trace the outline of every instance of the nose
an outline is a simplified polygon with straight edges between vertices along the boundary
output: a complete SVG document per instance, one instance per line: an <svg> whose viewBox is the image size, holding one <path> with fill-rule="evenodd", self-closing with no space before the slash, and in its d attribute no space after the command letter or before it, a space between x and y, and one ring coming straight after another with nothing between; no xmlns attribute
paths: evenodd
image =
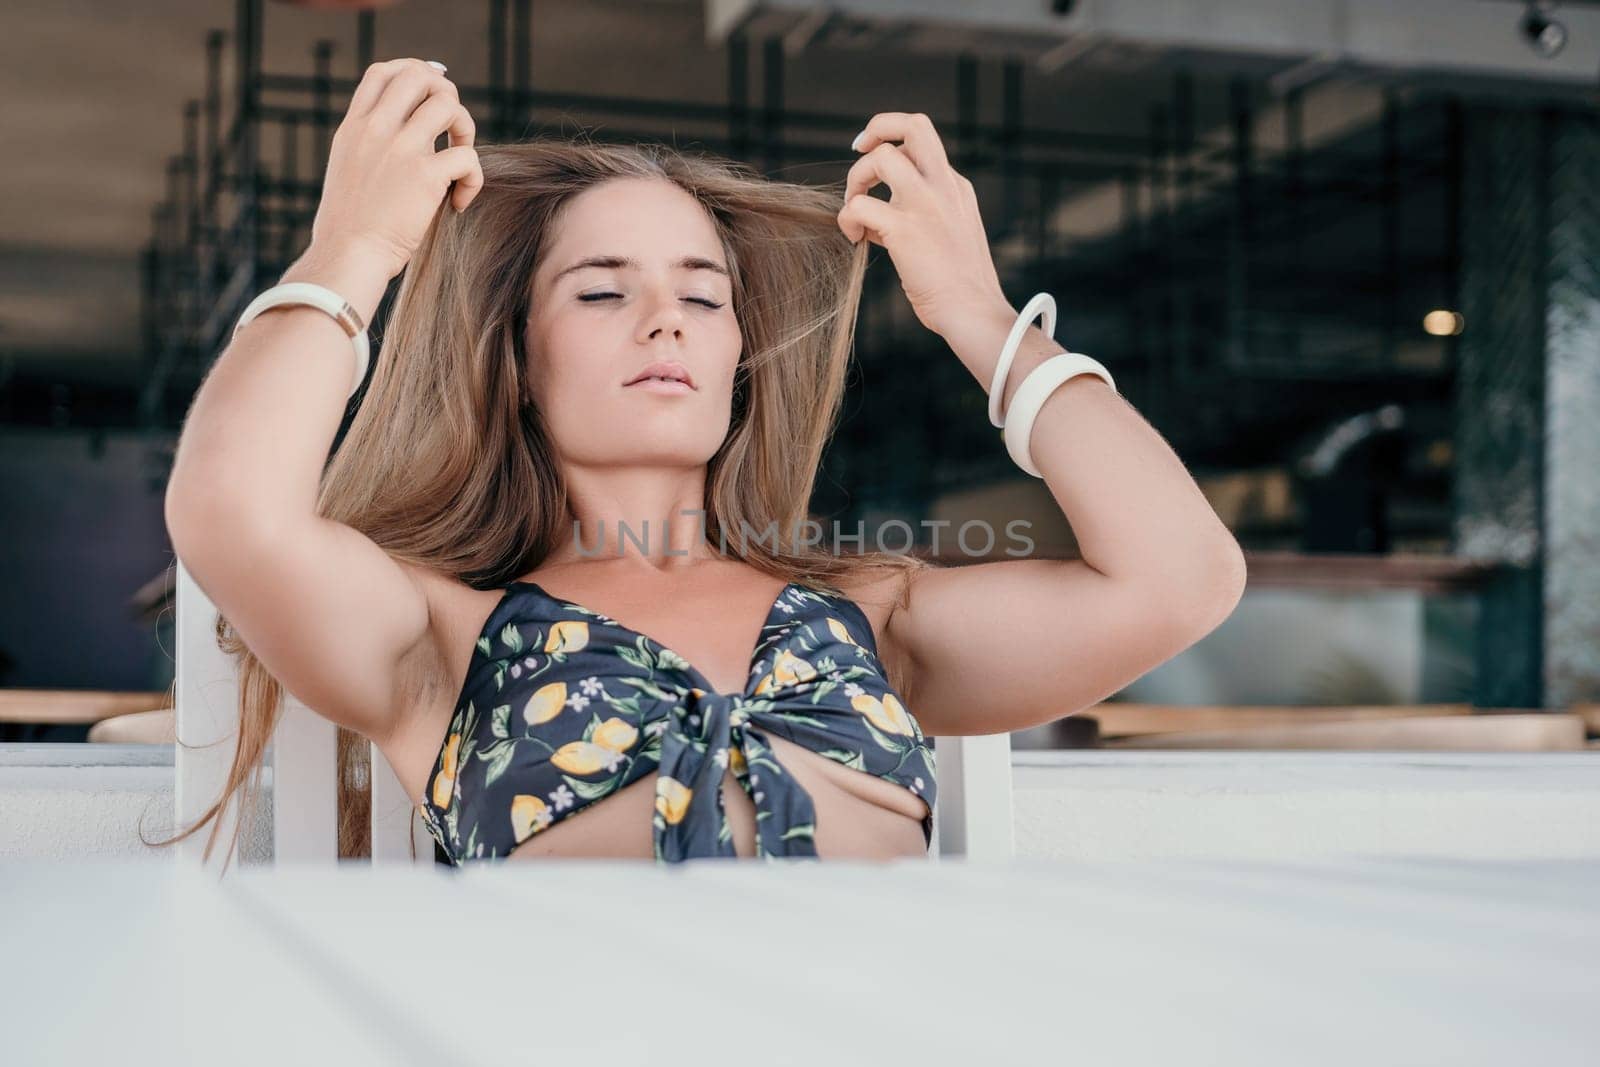
<svg viewBox="0 0 1600 1067"><path fill-rule="evenodd" d="M670 284L652 290L648 293L641 321L642 341L652 340L663 331L669 331L681 338L685 312Z"/></svg>

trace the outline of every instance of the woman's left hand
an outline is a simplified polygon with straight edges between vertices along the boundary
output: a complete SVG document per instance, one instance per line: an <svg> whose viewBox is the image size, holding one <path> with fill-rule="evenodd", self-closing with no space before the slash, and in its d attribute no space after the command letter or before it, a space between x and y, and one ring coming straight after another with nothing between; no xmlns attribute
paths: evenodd
<svg viewBox="0 0 1600 1067"><path fill-rule="evenodd" d="M855 147L865 154L848 170L843 207L837 217L842 231L852 242L865 238L888 249L914 313L925 326L942 336L963 319L1009 307L995 269L972 182L951 168L939 135L927 115L920 113L882 112L870 119ZM867 194L879 182L889 185L892 197L886 201Z"/></svg>

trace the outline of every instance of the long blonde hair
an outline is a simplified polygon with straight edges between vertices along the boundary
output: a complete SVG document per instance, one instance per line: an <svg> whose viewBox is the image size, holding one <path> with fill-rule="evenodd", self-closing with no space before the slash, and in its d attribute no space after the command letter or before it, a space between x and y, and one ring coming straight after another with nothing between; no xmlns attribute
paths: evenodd
<svg viewBox="0 0 1600 1067"><path fill-rule="evenodd" d="M869 570L899 572L902 603L911 571L931 564L916 555L879 552L843 555L815 544L784 552L739 534L776 528L787 536L810 518L808 507L821 457L839 414L870 244L852 244L837 225L844 184L810 185L770 180L739 162L661 145L611 145L564 139L538 139L519 143L478 145L485 185L464 215L444 206L403 274L367 393L322 477L317 513L358 530L395 558L451 575L472 587L494 587L533 570L559 543L568 521L566 489L526 382L525 324L530 314L531 280L548 247L554 218L570 198L608 179L639 177L671 180L697 200L713 219L732 277L732 299L744 341L728 436L707 465L705 530L713 544L725 533L750 563L768 574L838 594L837 580ZM282 710L283 687L219 615L218 646L238 660L240 735L223 794L194 824L157 847L183 839L215 819L203 856L209 858L231 798L248 819L258 796L262 757ZM370 747L358 733L338 728L339 857L369 856ZM892 683L905 692L900 664L888 663ZM243 818L236 823L223 869L238 843Z"/></svg>

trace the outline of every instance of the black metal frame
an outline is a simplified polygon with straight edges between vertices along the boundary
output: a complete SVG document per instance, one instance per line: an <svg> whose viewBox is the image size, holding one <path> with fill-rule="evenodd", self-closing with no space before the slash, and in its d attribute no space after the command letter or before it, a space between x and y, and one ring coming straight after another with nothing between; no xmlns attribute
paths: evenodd
<svg viewBox="0 0 1600 1067"><path fill-rule="evenodd" d="M1255 455L1280 460L1304 429L1386 400L1429 406L1446 423L1454 359L1450 338L1435 368L1415 371L1396 363L1397 336L1421 331L1403 297L1405 280L1454 306L1458 158L1449 99L1389 100L1376 144L1305 149L1298 115L1308 89L1290 94L1288 153L1271 158L1251 142L1263 86L1238 76L1231 83L1232 119L1222 138L1198 135L1194 75L1176 72L1170 102L1153 108L1145 135L1091 134L1030 127L1022 121L1022 63L1004 60L998 121L982 121L975 56L956 58L958 114L948 141L953 163L979 186L993 241L1021 234L1030 253L1025 262L1000 265L1015 304L1040 287L1057 293L1064 314L1057 338L1108 363L1124 393L1196 466L1227 465ZM236 0L232 110L224 130L222 60L228 34L209 32L206 97L185 107L184 151L168 163L168 198L154 210L144 273L146 362L139 424L170 431L249 297L289 264L308 234L338 108L371 60L377 16L359 12L354 63L336 73L332 41L315 44L310 76L261 70L262 0ZM489 85L458 87L487 140L527 136L538 119L598 123L595 139L688 141L794 179L806 167L836 179L853 156L841 147L862 118L787 107L781 42L735 34L727 50L727 100L722 106L534 90L531 67L532 0L489 0ZM908 327L892 266L876 254L856 333L863 383L869 392L893 390L920 418L868 425L849 408L819 492L825 497L847 483L878 506L916 511L942 489L1016 474L981 412L982 390L930 334ZM1125 189L1119 231L1105 240L1063 247L1045 226L1053 207L1079 183L1119 180ZM1369 212L1380 254L1356 271L1336 263L1315 229L1329 218ZM1358 353L1314 354L1308 325L1321 295L1342 296L1341 320L1371 322ZM1437 192L1441 247L1409 252L1402 206L1424 186ZM751 99L750 49L761 47L762 97Z"/></svg>

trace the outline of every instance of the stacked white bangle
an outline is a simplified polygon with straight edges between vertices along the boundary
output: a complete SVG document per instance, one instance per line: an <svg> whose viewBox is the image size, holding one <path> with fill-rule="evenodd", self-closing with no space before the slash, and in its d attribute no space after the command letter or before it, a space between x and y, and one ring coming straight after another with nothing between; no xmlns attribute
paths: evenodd
<svg viewBox="0 0 1600 1067"><path fill-rule="evenodd" d="M326 287L308 282L290 282L277 285L260 293L243 311L233 332L235 338L243 327L269 308L285 305L304 305L318 308L333 317L351 338L355 349L356 361L354 378L348 395L353 396L365 379L369 363L369 343L366 328L359 315L347 301Z"/></svg>
<svg viewBox="0 0 1600 1067"><path fill-rule="evenodd" d="M1042 292L1035 295L1020 313L1002 350L989 392L989 411L992 424L1002 428L1008 453L1022 470L1034 477L1043 477L1032 460L1029 444L1034 420L1047 399L1064 382L1080 374L1096 374L1115 392L1116 388L1111 375L1101 363L1082 353L1064 352L1046 360L1033 369L1022 382L1002 416L1000 408L1006 377L1020 340L1036 315L1043 313L1045 320L1044 333L1053 338L1055 319L1055 303L1050 294Z"/></svg>
<svg viewBox="0 0 1600 1067"><path fill-rule="evenodd" d="M1008 407L1003 435L1009 454L1022 470L1035 477L1043 477L1031 459L1029 442L1034 421L1039 411L1052 393L1070 378L1083 374L1096 374L1115 391L1115 386L1105 368L1098 361L1079 353L1063 352L1039 364L1022 382Z"/></svg>
<svg viewBox="0 0 1600 1067"><path fill-rule="evenodd" d="M989 415L992 425L999 428L1004 426L1006 416L1002 413L1001 406L1004 385L1018 345L1035 317L1042 315L1044 319L1042 330L1047 337L1053 338L1056 319L1056 304L1050 293L1040 292L1034 296L1019 314L1002 348L989 391Z"/></svg>

